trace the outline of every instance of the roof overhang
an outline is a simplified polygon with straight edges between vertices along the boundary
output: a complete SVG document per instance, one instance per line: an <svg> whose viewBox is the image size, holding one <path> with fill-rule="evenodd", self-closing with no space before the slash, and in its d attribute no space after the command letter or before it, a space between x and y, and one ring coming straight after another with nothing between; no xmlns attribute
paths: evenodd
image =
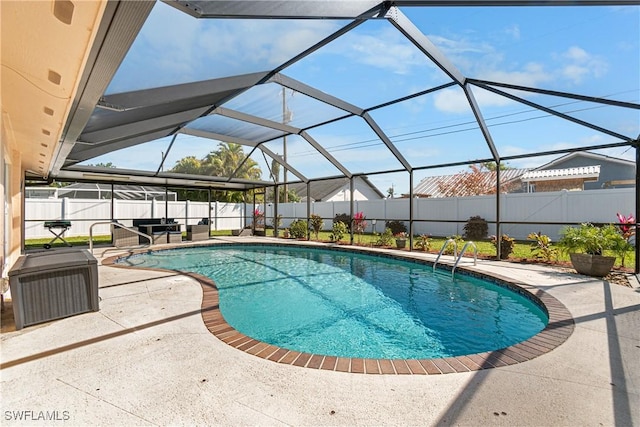
<svg viewBox="0 0 640 427"><path fill-rule="evenodd" d="M556 181L563 180L579 179L587 181L594 181L599 178L600 170L600 165L595 166L579 167L574 168L560 169L534 170L525 173L520 179L524 182Z"/></svg>

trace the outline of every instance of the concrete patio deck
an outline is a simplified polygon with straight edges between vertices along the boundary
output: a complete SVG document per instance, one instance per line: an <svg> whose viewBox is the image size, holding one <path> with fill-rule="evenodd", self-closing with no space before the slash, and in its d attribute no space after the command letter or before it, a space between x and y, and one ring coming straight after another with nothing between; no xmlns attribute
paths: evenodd
<svg viewBox="0 0 640 427"><path fill-rule="evenodd" d="M201 317L202 287L194 279L174 273L99 266L101 311L2 333L0 383L2 425L472 425L574 425L640 425L640 286L633 280L631 288L547 267L479 260L475 269L503 276L541 288L562 302L575 318L575 330L565 343L550 352L529 361L505 367L441 375L367 375L310 369L276 363L242 352L222 342L207 330ZM255 238L217 238L212 241L250 241ZM104 247L95 251L100 262ZM433 260L433 255L411 254Z"/></svg>

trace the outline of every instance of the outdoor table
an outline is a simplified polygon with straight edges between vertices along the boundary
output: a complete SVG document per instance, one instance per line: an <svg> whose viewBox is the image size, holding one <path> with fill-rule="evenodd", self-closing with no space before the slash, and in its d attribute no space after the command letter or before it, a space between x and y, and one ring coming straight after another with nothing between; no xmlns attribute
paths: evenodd
<svg viewBox="0 0 640 427"><path fill-rule="evenodd" d="M141 224L137 227L146 234L152 237L154 243L158 243L161 238L163 243L171 243L171 237L172 232L176 234L181 231L181 224L175 223L166 223L162 224Z"/></svg>

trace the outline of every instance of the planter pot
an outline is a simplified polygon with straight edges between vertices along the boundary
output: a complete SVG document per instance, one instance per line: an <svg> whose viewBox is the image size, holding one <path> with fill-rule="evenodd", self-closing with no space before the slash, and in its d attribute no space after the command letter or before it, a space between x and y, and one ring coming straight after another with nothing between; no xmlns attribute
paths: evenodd
<svg viewBox="0 0 640 427"><path fill-rule="evenodd" d="M255 229L254 231L254 235L257 236L266 236L266 230L264 229Z"/></svg>
<svg viewBox="0 0 640 427"><path fill-rule="evenodd" d="M571 253L570 256L571 262L574 268L578 273L591 276L600 277L606 276L611 270L615 262L616 257L610 257L598 255L591 255L579 253Z"/></svg>
<svg viewBox="0 0 640 427"><path fill-rule="evenodd" d="M396 245L398 249L402 249L406 247L406 239L396 239Z"/></svg>

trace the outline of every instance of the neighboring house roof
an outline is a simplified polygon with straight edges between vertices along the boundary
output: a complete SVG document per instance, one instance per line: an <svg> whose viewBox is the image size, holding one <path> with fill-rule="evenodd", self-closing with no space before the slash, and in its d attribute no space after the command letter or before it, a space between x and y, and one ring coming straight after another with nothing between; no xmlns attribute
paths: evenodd
<svg viewBox="0 0 640 427"><path fill-rule="evenodd" d="M578 179L598 179L600 172L600 165L594 165L596 166L577 167L573 168L561 169L532 170L527 172L520 177L521 181L526 182L546 181L555 180Z"/></svg>
<svg viewBox="0 0 640 427"><path fill-rule="evenodd" d="M416 194L420 197L446 197L440 190L440 183L449 186L459 181L459 172L458 174L428 177L424 178L414 189L414 194ZM524 174L530 170L527 169L508 169L500 172L500 177L502 185L504 185L518 179ZM488 171L482 173L486 176L482 185L494 185L495 181L495 172Z"/></svg>
<svg viewBox="0 0 640 427"><path fill-rule="evenodd" d="M163 187L136 185L129 185L113 184L114 198L126 200L137 200L164 199L165 195L165 188ZM110 193L111 189L111 184L101 183L77 183L58 188L58 198L68 197L73 198L91 198L88 194ZM176 200L176 192L169 191L168 194L170 200Z"/></svg>
<svg viewBox="0 0 640 427"><path fill-rule="evenodd" d="M555 159L552 161L536 168L534 170L547 169L551 169L555 166L577 157L583 157L592 159L596 161L595 163L600 162L610 162L617 163L625 165L635 166L635 162L630 160L623 159L585 151L586 152L573 152Z"/></svg>
<svg viewBox="0 0 640 427"><path fill-rule="evenodd" d="M336 178L327 180L315 181L311 183L311 193L312 200L323 200L330 195L336 192L349 183L348 178ZM296 194L303 200L307 198L307 183L293 183L287 185L289 190L294 190ZM383 193L365 176L360 176L354 179L360 179L374 191L381 198L385 197Z"/></svg>

